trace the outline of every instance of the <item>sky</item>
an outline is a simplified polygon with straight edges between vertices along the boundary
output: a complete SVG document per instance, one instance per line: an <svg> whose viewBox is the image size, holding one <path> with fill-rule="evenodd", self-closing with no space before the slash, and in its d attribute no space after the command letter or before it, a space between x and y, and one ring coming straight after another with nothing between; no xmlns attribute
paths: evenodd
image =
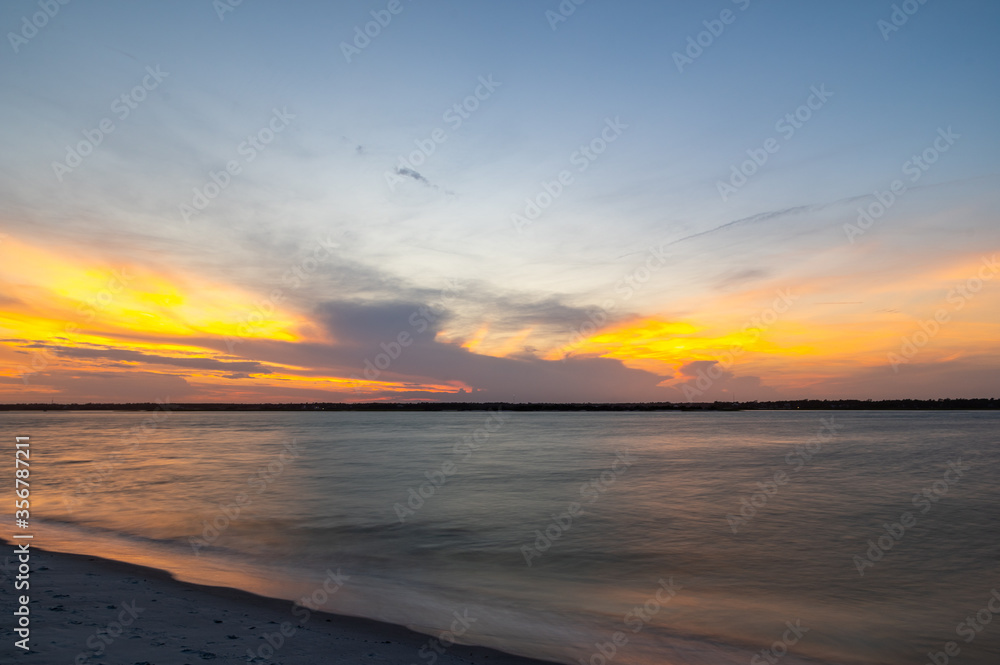
<svg viewBox="0 0 1000 665"><path fill-rule="evenodd" d="M983 0L830 3L750 0L666 2L585 0L280 2L221 0L132 3L11 0L0 9L0 402L179 402L440 401L592 402L1000 397L1000 180L999 5Z"/></svg>

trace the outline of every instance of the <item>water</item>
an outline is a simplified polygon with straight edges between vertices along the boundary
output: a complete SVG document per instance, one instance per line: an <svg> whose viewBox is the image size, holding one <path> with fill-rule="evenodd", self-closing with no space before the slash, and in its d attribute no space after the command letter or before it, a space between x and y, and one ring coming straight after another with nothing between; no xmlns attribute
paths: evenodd
<svg viewBox="0 0 1000 665"><path fill-rule="evenodd" d="M504 413L172 413L105 412L1 413L5 431L31 437L36 545L164 567L183 580L231 586L294 601L320 588L327 571L351 576L337 593L316 595L326 609L407 625L434 636L458 626L457 640L562 662L603 664L617 630L629 641L614 648L613 663L747 663L764 648L782 663L922 663L953 640L962 653L951 661L972 665L1000 663L1000 620L958 634L959 623L978 612L985 621L992 590L1000 588L997 562L1000 542L1000 414L975 412ZM887 551L868 550L881 536Z"/></svg>

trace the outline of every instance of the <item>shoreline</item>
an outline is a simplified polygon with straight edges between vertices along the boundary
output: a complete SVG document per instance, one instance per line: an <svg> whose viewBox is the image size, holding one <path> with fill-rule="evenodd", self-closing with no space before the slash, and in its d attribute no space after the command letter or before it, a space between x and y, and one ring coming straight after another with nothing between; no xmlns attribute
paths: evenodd
<svg viewBox="0 0 1000 665"><path fill-rule="evenodd" d="M882 399L878 400L844 399L800 399L767 401L613 402L594 403L584 402L548 403L524 402L319 402L297 403L172 403L168 401L128 403L0 403L0 411L24 412L71 411L109 411L232 412L468 412L497 410L502 411L535 412L674 412L807 411L1000 411L1000 401L996 398L939 398L935 399Z"/></svg>
<svg viewBox="0 0 1000 665"><path fill-rule="evenodd" d="M182 665L200 662L311 665L318 663L386 663L450 665L546 665L546 661L517 656L485 647L456 644L445 647L433 637L402 626L365 618L311 610L288 601L231 588L178 581L168 571L91 555L57 552L31 547L30 590L15 592L10 571L0 587L7 624L1 628L9 637L0 647L0 654L38 655L52 663L155 663L159 665ZM31 636L29 653L14 646L16 594L30 595ZM4 562L13 558L14 543L0 538L5 545ZM438 650L429 647L434 640Z"/></svg>

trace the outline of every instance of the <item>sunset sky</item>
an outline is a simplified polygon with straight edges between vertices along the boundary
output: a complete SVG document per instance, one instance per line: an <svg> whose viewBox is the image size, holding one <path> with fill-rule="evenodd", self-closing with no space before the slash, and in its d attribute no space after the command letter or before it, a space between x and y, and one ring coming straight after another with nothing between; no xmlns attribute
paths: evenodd
<svg viewBox="0 0 1000 665"><path fill-rule="evenodd" d="M263 2L57 3L17 0L0 5L0 135L0 402L491 400L514 401L710 401L715 399L1000 397L1000 134L999 5L988 1L916 2L849 1L836 3L764 2L449 1Z"/></svg>

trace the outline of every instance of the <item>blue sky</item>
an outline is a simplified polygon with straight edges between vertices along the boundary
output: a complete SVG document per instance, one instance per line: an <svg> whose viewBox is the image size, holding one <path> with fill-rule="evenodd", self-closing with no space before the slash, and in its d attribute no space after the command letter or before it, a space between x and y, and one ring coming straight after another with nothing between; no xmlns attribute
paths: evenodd
<svg viewBox="0 0 1000 665"><path fill-rule="evenodd" d="M221 283L253 295L267 294L318 238L335 237L340 251L285 302L290 318L309 320L294 339L337 345L316 314L331 302L365 303L372 308L425 299L453 278L468 285L434 341L490 357L516 357L542 366L649 249L673 242L671 263L611 314L606 324L627 336L629 322L653 319L725 327L723 313L742 321L783 285L844 283L853 301L921 302L931 296L913 291L923 270L940 291L942 270L996 248L998 5L985 2L911 2L906 22L886 34L894 3L692 2L584 2L554 28L546 12L559 12L558 2L400 2L389 15L386 2L244 2L224 13L207 1L165 3L68 3L25 41L22 21L40 11L38 2L5 2L0 12L7 43L0 50L3 231L14 242L107 265L135 262L184 283ZM864 392L872 382L858 374L849 388L834 388L852 363L867 370L899 343L897 333L927 314L915 309L873 347L831 354L812 382L779 377L780 344L732 374L754 376L767 391ZM875 191L886 190L912 155L923 152L946 127L959 137L861 243L846 243L843 228ZM681 381L690 362L711 362L712 351L631 361L598 344L583 354L660 377L641 395L671 400L670 377ZM573 182L520 234L511 220L566 170ZM60 176L52 166L107 118L115 127L78 166ZM779 148L725 201L718 185L771 138ZM240 170L204 210L185 218L183 207L232 161ZM487 391L472 379L409 373L392 368L400 382ZM962 342L956 326L950 352L921 354L928 373L919 391L941 390L937 374ZM348 62L342 45L373 19L371 11L392 19ZM789 137L775 123L801 107L818 88L831 93ZM862 326L858 313L805 313L794 323L829 330L848 320ZM147 78L148 68L165 73L122 118L113 103ZM278 109L283 129L248 162L243 141L267 128ZM600 137L609 122L621 130L581 172L578 149ZM421 142L435 148L417 167L395 174L396 165ZM476 93L483 97L458 127L446 120L448 110ZM675 56L700 35L705 47L679 72ZM876 394L903 395L915 385L892 375ZM196 395L218 396L217 388L179 375ZM975 326L995 326L985 295ZM224 353L203 338L184 353ZM872 292L872 271L896 290ZM274 388L263 384L240 394L255 400ZM108 336L76 342L113 347ZM11 350L9 377L17 375L17 351ZM323 396L323 388L280 396ZM72 371L113 371L90 364ZM392 338L397 323L374 335Z"/></svg>

